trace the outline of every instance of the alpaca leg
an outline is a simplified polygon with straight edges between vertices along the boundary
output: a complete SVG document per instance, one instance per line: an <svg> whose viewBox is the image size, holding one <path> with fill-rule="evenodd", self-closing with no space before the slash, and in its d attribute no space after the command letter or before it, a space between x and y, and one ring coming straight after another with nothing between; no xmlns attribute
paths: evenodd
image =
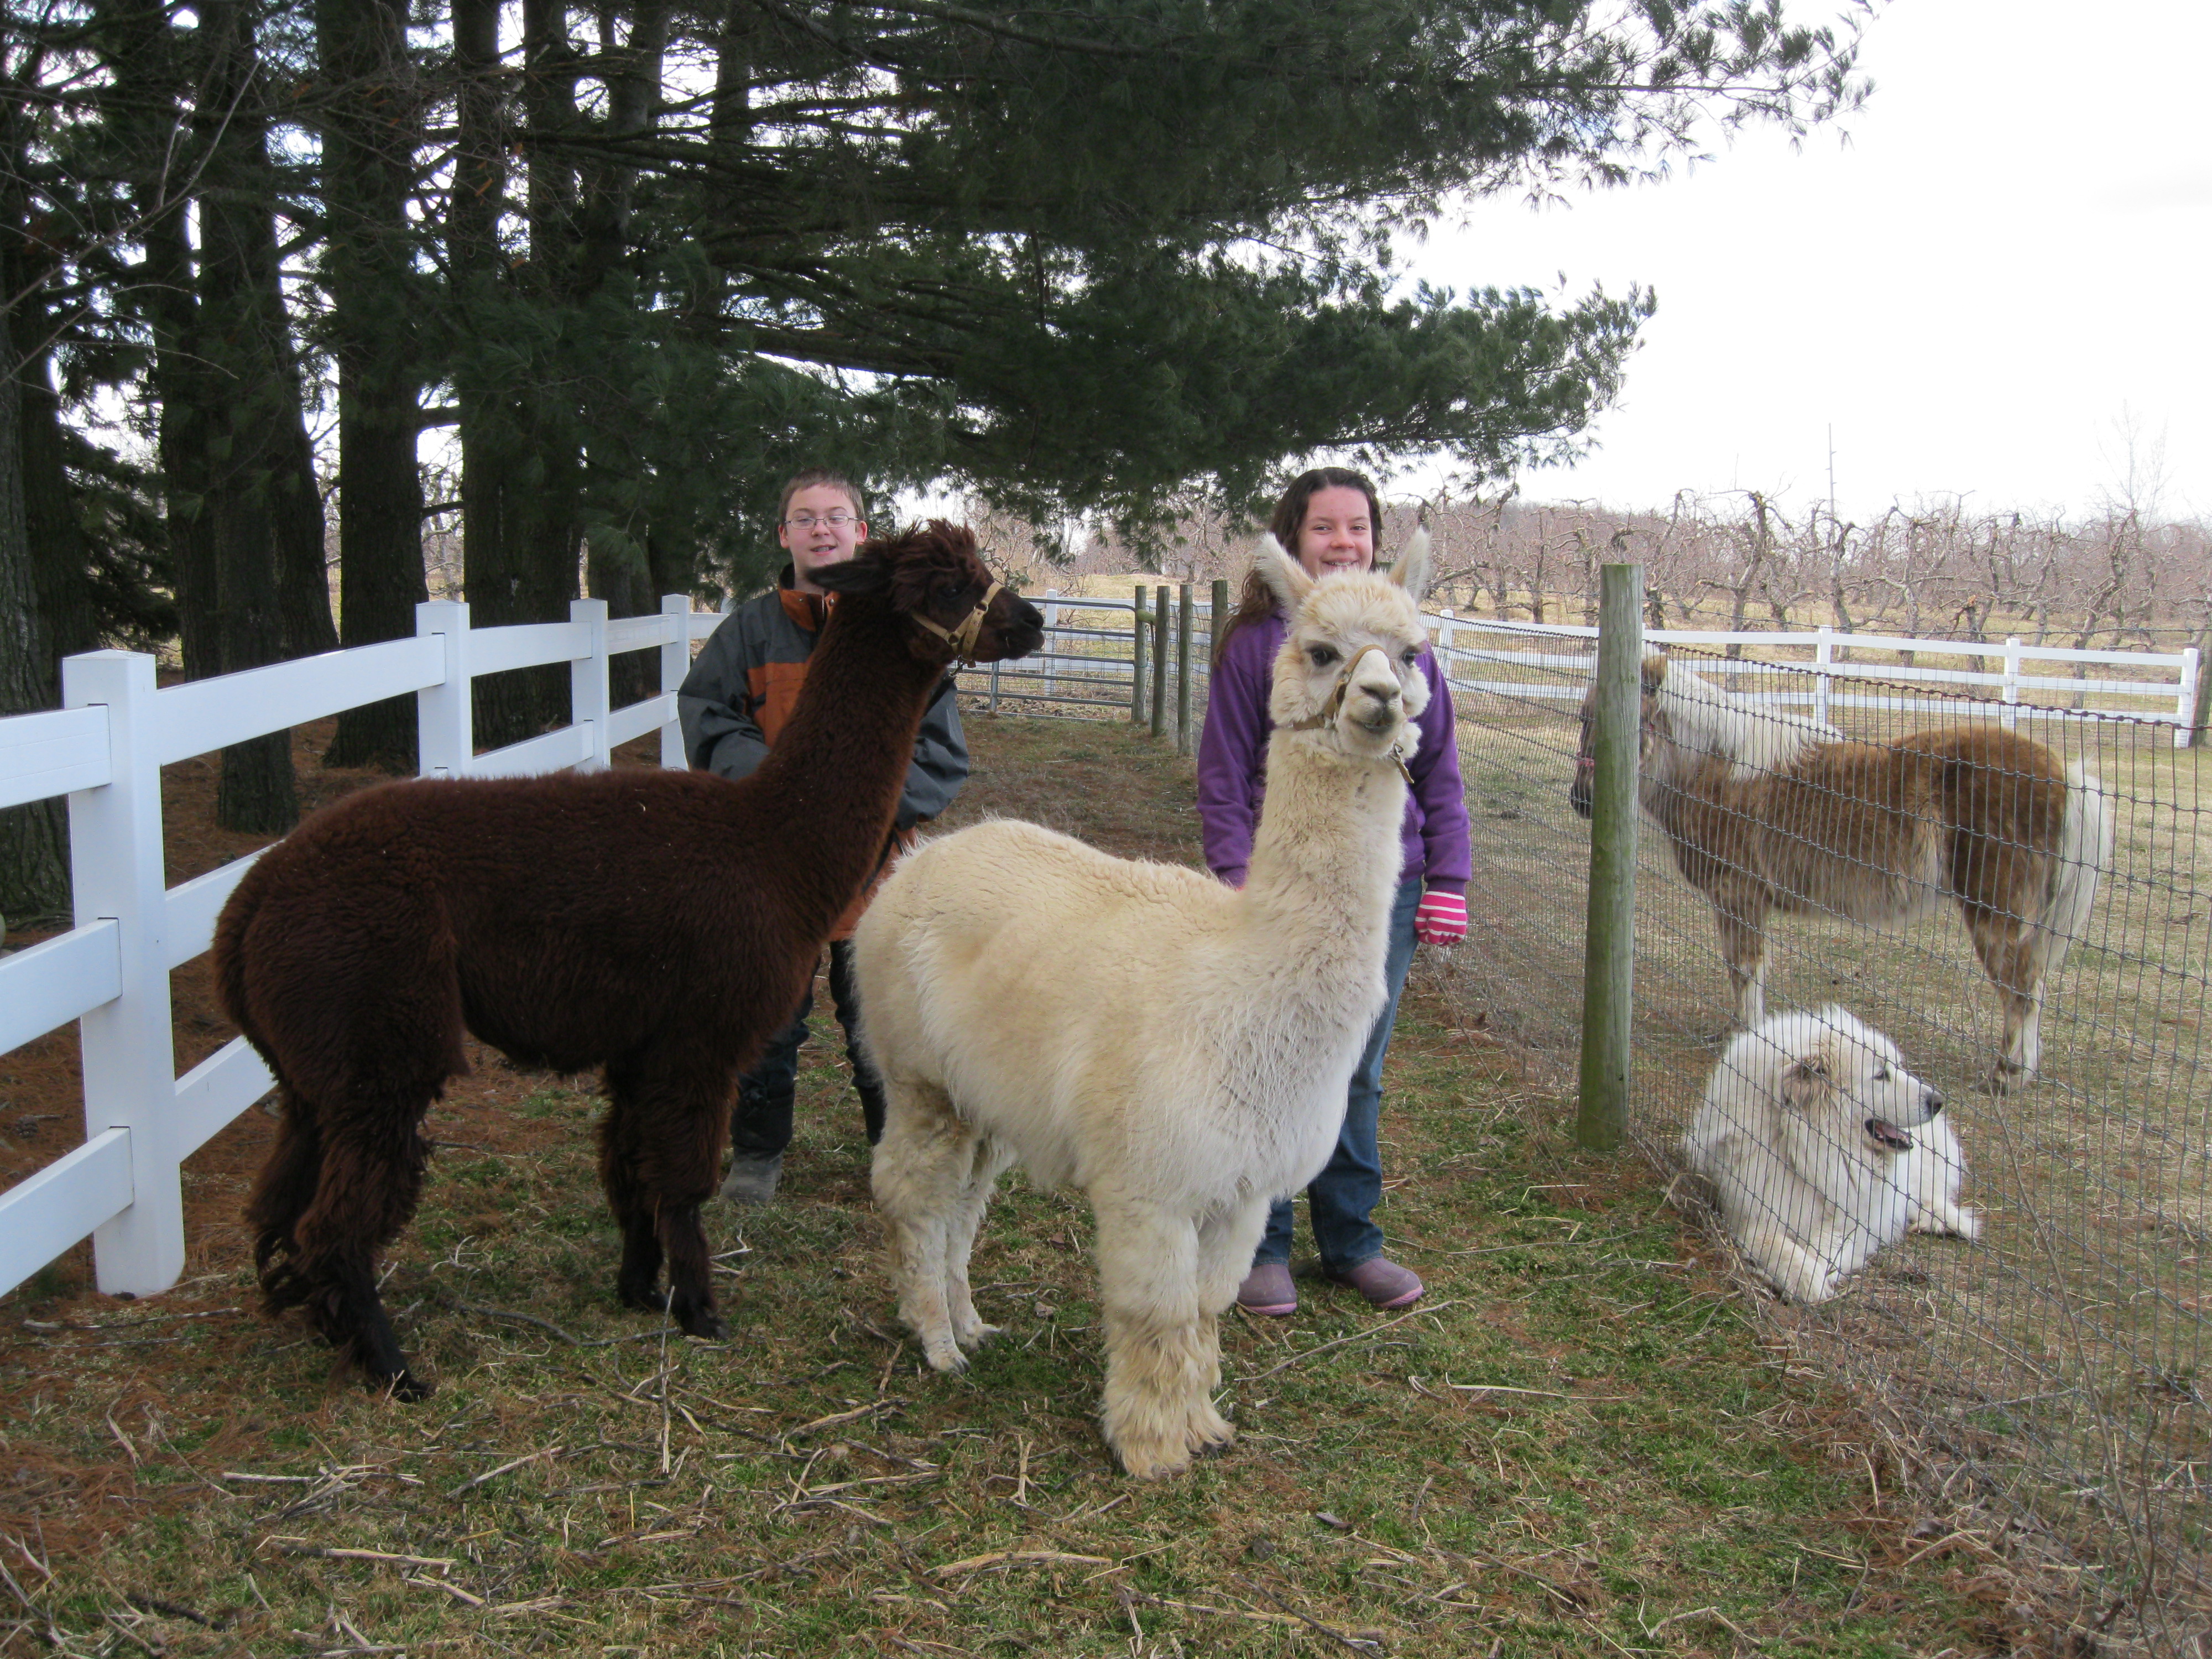
<svg viewBox="0 0 2212 1659"><path fill-rule="evenodd" d="M710 1256L700 1217L701 1208L715 1190L731 1080L712 1059L684 1047L668 1044L625 1056L607 1066L609 1106L602 1133L601 1176L625 1238L617 1291L627 1305L656 1307L657 1271L665 1260L668 1276L667 1312L685 1333L715 1340L727 1334L711 1285Z"/></svg>
<svg viewBox="0 0 2212 1659"><path fill-rule="evenodd" d="M1234 1427L1215 1408L1211 1395L1220 1385L1218 1319L1233 1302L1237 1287L1249 1269L1266 1225L1268 1204L1256 1200L1229 1213L1214 1213L1201 1219L1197 1227L1197 1294L1203 1389L1188 1426L1196 1449L1203 1452L1224 1449L1235 1437Z"/></svg>
<svg viewBox="0 0 2212 1659"><path fill-rule="evenodd" d="M1000 1330L982 1320L973 1304L968 1267L975 1239L999 1179L1015 1159L1012 1147L1006 1143L987 1136L978 1138L973 1146L973 1161L945 1226L945 1250L947 1311L956 1342L963 1350L971 1352Z"/></svg>
<svg viewBox="0 0 2212 1659"><path fill-rule="evenodd" d="M939 1372L964 1370L967 1363L954 1331L948 1297L948 1258L951 1217L977 1164L976 1136L957 1118L943 1091L910 1079L885 1078L887 1110L884 1134L872 1154L872 1182L874 1197L885 1221L890 1271L902 1319L918 1334L928 1363Z"/></svg>
<svg viewBox="0 0 2212 1659"><path fill-rule="evenodd" d="M314 1196L293 1225L295 1247L286 1296L300 1303L325 1339L366 1372L372 1384L404 1400L422 1399L431 1392L430 1385L414 1376L398 1345L377 1287L377 1256L411 1218L419 1200L428 1150L416 1127L430 1101L427 1092L411 1099L350 1102L325 1110L323 1154Z"/></svg>
<svg viewBox="0 0 2212 1659"><path fill-rule="evenodd" d="M1203 1433L1194 1427L1212 1415L1206 1381L1214 1356L1206 1352L1200 1333L1197 1231L1191 1218L1140 1199L1093 1192L1107 1358L1103 1418L1104 1435L1130 1474L1142 1479L1168 1475L1187 1468L1194 1451L1213 1442L1210 1422Z"/></svg>
<svg viewBox="0 0 2212 1659"><path fill-rule="evenodd" d="M627 1119L618 1120L611 1112L601 1124L599 1166L603 1188L622 1236L622 1250L617 1280L617 1297L622 1305L644 1311L663 1311L668 1304L658 1284L664 1255L650 1200L637 1174L637 1160Z"/></svg>
<svg viewBox="0 0 2212 1659"><path fill-rule="evenodd" d="M254 1241L254 1259L270 1313L297 1304L296 1281L289 1260L297 1252L296 1224L313 1199L321 1170L322 1141L313 1106L294 1089L280 1081L281 1111L274 1145L258 1175L245 1214Z"/></svg>

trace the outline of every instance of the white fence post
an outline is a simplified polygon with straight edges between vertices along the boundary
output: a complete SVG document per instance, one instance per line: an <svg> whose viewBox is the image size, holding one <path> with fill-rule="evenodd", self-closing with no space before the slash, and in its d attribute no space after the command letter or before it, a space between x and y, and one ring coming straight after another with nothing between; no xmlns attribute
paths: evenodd
<svg viewBox="0 0 2212 1659"><path fill-rule="evenodd" d="M570 622L585 625L588 634L586 650L571 659L572 720L576 725L590 724L592 729L585 758L574 769L579 771L601 770L611 766L609 722L611 709L610 663L606 635L608 602L599 599L579 599L570 602Z"/></svg>
<svg viewBox="0 0 2212 1659"><path fill-rule="evenodd" d="M167 908L159 763L154 746L155 659L143 653L105 650L67 658L61 665L65 708L106 707L112 781L69 795L76 925L111 918L117 925L121 993L81 1018L81 1038L87 1139L118 1127L128 1132L133 1202L94 1233L97 1287L106 1294L149 1295L177 1282L185 1260L172 1012L166 943Z"/></svg>
<svg viewBox="0 0 2212 1659"><path fill-rule="evenodd" d="M1832 677L1824 672L1816 677L1814 689L1814 719L1823 725L1831 724ZM1833 627L1830 624L1822 624L1819 626L1814 659L1817 668L1826 669L1833 664Z"/></svg>
<svg viewBox="0 0 2212 1659"><path fill-rule="evenodd" d="M417 604L417 637L442 636L446 678L441 684L417 691L419 775L423 776L467 776L473 754L472 683L471 678L469 605L466 602L445 600Z"/></svg>
<svg viewBox="0 0 2212 1659"><path fill-rule="evenodd" d="M2021 663L2021 641L2019 636L2008 636L2006 642L2001 699L2004 708L2001 714L2002 724L2006 731L2016 730L2019 720L2020 683Z"/></svg>
<svg viewBox="0 0 2212 1659"><path fill-rule="evenodd" d="M690 599L685 594L664 594L659 606L665 624L672 629L671 638L664 642L660 650L660 684L662 691L672 697L679 690L690 668ZM660 728L660 764L666 769L681 770L688 764L680 720L672 715Z"/></svg>
<svg viewBox="0 0 2212 1659"><path fill-rule="evenodd" d="M1452 653L1456 630L1455 611L1447 606L1440 611L1441 619L1434 653L1448 680L1452 672Z"/></svg>
<svg viewBox="0 0 2212 1659"><path fill-rule="evenodd" d="M2184 647L2176 703L2177 732L2175 747L2184 749L2190 747L2195 739L2195 727L2198 717L2197 706L2201 669L2200 648L2194 645Z"/></svg>

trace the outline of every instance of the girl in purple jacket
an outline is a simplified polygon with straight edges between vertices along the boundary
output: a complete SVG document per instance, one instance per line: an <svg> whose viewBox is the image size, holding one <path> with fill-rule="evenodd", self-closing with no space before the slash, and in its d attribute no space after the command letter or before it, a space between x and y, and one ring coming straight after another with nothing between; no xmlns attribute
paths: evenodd
<svg viewBox="0 0 2212 1659"><path fill-rule="evenodd" d="M1416 940L1447 946L1464 937L1470 854L1450 689L1431 653L1420 659L1432 694L1422 716L1402 839L1403 860L1386 965L1389 998L1352 1079L1340 1141L1328 1164L1307 1189L1309 1218L1325 1278L1354 1287L1377 1309L1411 1304L1424 1291L1419 1276L1383 1255L1383 1238L1371 1215L1382 1192L1378 1127L1382 1062ZM1288 626L1268 589L1255 576L1248 579L1215 655L1197 772L1198 804L1207 866L1224 881L1240 889L1244 883L1262 793L1273 664ZM1380 505L1368 480L1350 470L1322 467L1299 477L1282 496L1269 526L1278 542L1317 579L1334 570L1372 568ZM1278 1201L1237 1300L1249 1312L1281 1316L1295 1311L1297 1299L1288 1265L1293 1224L1292 1203Z"/></svg>

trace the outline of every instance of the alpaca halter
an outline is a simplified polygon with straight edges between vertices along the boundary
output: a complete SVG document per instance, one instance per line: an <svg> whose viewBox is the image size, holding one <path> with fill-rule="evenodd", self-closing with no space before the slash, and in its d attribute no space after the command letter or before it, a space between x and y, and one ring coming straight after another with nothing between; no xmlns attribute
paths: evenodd
<svg viewBox="0 0 2212 1659"><path fill-rule="evenodd" d="M987 612L993 600L1003 589L1003 584L994 580L967 618L955 629L946 629L919 613L911 613L910 619L926 630L952 645L963 666L973 666L975 660L974 653Z"/></svg>
<svg viewBox="0 0 2212 1659"><path fill-rule="evenodd" d="M1332 726L1341 712L1350 690L1352 674L1364 657L1370 652L1384 655L1387 667L1388 657L1381 646L1370 643L1361 647L1344 665L1328 699L1319 713L1299 720L1286 723L1279 729L1295 731L1320 730ZM1415 782L1403 757L1403 738L1393 744L1389 754L1410 788Z"/></svg>

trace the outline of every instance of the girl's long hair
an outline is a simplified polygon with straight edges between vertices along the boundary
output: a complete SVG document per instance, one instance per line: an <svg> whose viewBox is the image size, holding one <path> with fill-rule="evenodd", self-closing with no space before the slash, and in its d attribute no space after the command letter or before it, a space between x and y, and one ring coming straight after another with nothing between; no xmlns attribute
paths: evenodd
<svg viewBox="0 0 2212 1659"><path fill-rule="evenodd" d="M1277 543L1296 558L1298 532L1313 495L1328 488L1351 488L1361 491L1368 501L1371 537L1380 537L1382 514L1376 491L1365 476L1345 468L1323 467L1309 471L1292 482L1278 501L1268 526ZM1273 592L1256 572L1248 572L1239 593L1237 607L1221 632L1212 661L1218 666L1237 629L1273 616L1279 609Z"/></svg>

